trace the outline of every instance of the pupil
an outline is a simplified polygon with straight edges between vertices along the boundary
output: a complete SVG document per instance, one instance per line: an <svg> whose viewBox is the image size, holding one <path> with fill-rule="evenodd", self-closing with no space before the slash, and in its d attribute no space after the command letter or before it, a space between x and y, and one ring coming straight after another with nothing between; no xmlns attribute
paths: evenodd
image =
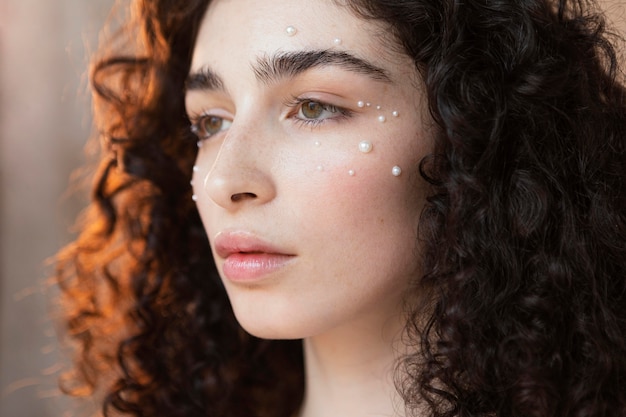
<svg viewBox="0 0 626 417"><path fill-rule="evenodd" d="M303 115L307 118L309 118L313 119L317 118L322 115L323 110L323 106L319 103L310 101L310 102L305 103L303 107L302 108Z"/></svg>
<svg viewBox="0 0 626 417"><path fill-rule="evenodd" d="M207 118L204 124L204 126L206 133L210 134L214 134L219 132L221 128L222 124L222 119L218 117L213 116L208 118Z"/></svg>

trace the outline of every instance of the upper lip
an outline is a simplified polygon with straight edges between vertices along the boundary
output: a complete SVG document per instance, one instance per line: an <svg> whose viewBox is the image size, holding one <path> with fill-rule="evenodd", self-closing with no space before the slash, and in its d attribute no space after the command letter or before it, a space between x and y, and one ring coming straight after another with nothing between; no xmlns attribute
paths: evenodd
<svg viewBox="0 0 626 417"><path fill-rule="evenodd" d="M290 256L293 255L263 240L252 233L244 231L225 231L217 234L214 241L215 250L218 256L225 259L232 254L237 253L262 253L282 255L286 255Z"/></svg>

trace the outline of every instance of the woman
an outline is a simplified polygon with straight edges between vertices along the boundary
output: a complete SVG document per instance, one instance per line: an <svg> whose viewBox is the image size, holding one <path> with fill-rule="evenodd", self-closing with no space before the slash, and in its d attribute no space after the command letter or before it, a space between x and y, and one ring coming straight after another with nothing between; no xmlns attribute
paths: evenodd
<svg viewBox="0 0 626 417"><path fill-rule="evenodd" d="M223 0L185 1L145 0L136 4L132 27L142 35L134 50L117 44L93 67L96 113L106 149L94 187L92 207L79 239L60 256L58 276L68 304L69 333L80 343L73 389L101 390L105 415L164 416L555 416L626 416L626 192L626 97L619 81L615 56L593 4L582 1L320 1L316 2Z"/></svg>

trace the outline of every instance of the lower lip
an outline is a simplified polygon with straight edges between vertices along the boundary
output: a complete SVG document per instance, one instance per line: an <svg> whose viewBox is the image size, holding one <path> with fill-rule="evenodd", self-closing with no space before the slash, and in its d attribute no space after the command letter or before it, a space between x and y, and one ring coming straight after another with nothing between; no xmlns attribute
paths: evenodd
<svg viewBox="0 0 626 417"><path fill-rule="evenodd" d="M283 268L293 260L293 256L279 254L257 253L235 253L228 256L225 260L223 266L223 273L229 280L237 282L249 282L258 280L274 272Z"/></svg>

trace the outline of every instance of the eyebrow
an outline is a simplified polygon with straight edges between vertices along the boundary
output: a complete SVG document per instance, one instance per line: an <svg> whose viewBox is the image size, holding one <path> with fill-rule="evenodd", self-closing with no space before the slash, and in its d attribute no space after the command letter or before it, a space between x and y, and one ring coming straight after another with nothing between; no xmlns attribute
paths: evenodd
<svg viewBox="0 0 626 417"><path fill-rule="evenodd" d="M189 74L185 82L185 91L210 90L224 90L224 85L220 77L208 67L203 67L197 72Z"/></svg>
<svg viewBox="0 0 626 417"><path fill-rule="evenodd" d="M251 66L257 80L263 83L268 84L287 78L293 78L311 69L332 66L337 66L351 72L367 76L377 81L390 83L391 79L385 70L365 60L343 51L318 50L320 51L305 51L283 52L270 56L258 57L256 63ZM224 90L224 84L221 78L212 70L208 67L204 67L197 72L191 73L186 80L186 90Z"/></svg>

